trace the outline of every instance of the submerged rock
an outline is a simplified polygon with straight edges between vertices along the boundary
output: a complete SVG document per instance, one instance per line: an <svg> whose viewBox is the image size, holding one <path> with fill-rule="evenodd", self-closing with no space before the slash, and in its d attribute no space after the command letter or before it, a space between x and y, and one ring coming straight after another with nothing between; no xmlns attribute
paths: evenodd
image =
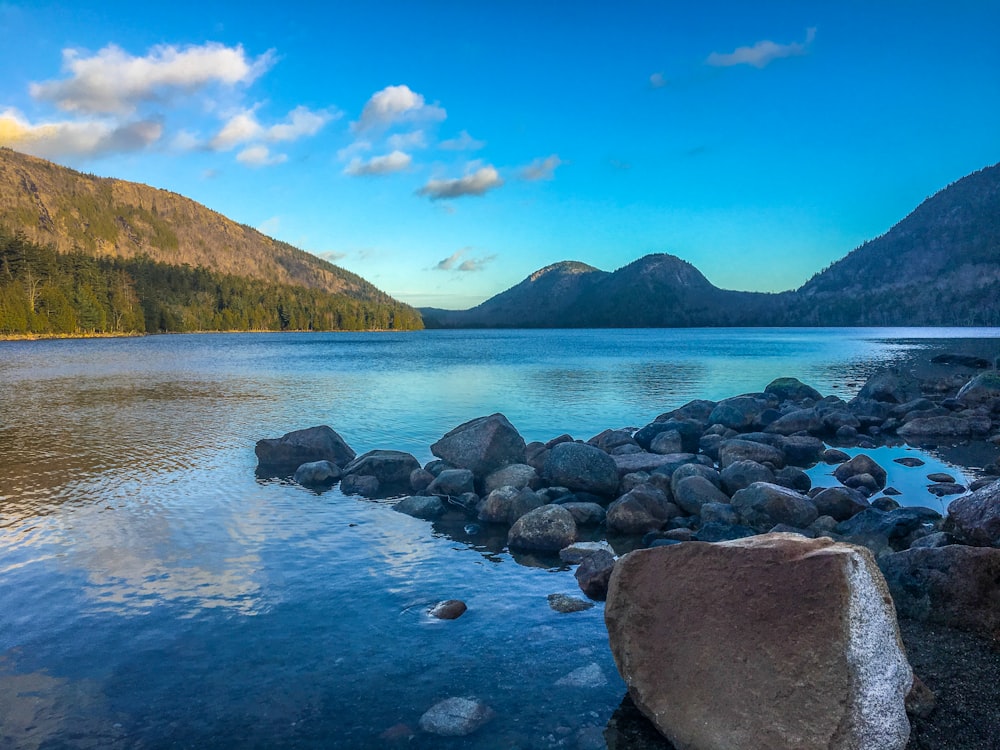
<svg viewBox="0 0 1000 750"><path fill-rule="evenodd" d="M428 520L434 519L442 515L446 509L444 502L438 496L407 496L398 501L393 507L395 511L417 518Z"/></svg>
<svg viewBox="0 0 1000 750"><path fill-rule="evenodd" d="M609 682L597 663L590 663L588 665L578 668L556 681L556 686L563 686L583 688L597 688L605 686Z"/></svg>
<svg viewBox="0 0 1000 750"><path fill-rule="evenodd" d="M675 746L703 750L828 750L832 748L871 748L903 750L911 730L903 706L913 678L900 641L891 601L879 570L868 552L825 539L809 540L795 535L775 534L719 544L690 543L633 552L621 559L612 577L605 614L614 659L638 708Z"/></svg>
<svg viewBox="0 0 1000 750"><path fill-rule="evenodd" d="M449 620L457 619L467 611L467 606L464 601L452 599L440 602L430 609L428 613L429 615L438 619Z"/></svg>
<svg viewBox="0 0 1000 750"><path fill-rule="evenodd" d="M563 594L551 594L547 597L550 608L559 613L570 613L582 611L593 608L594 604L593 602Z"/></svg>
<svg viewBox="0 0 1000 750"><path fill-rule="evenodd" d="M436 704L421 716L418 726L425 732L441 736L455 737L469 735L490 721L495 716L495 712L483 702L473 697L451 697Z"/></svg>

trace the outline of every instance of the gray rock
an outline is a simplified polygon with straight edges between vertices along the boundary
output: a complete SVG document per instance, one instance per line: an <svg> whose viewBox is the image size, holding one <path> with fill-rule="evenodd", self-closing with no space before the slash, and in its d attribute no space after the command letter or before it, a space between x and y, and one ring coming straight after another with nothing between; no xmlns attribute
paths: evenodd
<svg viewBox="0 0 1000 750"><path fill-rule="evenodd" d="M928 486L927 491L936 496L941 497L963 494L967 488L961 484L940 482Z"/></svg>
<svg viewBox="0 0 1000 750"><path fill-rule="evenodd" d="M846 480L853 476L864 474L870 475L874 479L878 490L886 486L887 472L870 457L864 454L859 454L847 462L840 464L834 472L835 478L842 483L846 484Z"/></svg>
<svg viewBox="0 0 1000 750"><path fill-rule="evenodd" d="M441 498L434 496L409 496L401 499L393 506L393 510L421 519L430 520L441 516L447 508Z"/></svg>
<svg viewBox="0 0 1000 750"><path fill-rule="evenodd" d="M614 556L606 551L599 551L586 557L578 567L574 574L583 593L590 598L601 602L607 597L608 584L616 563Z"/></svg>
<svg viewBox="0 0 1000 750"><path fill-rule="evenodd" d="M765 428L766 432L789 436L801 432L820 433L823 428L823 424L816 410L812 408L791 411L772 422Z"/></svg>
<svg viewBox="0 0 1000 750"><path fill-rule="evenodd" d="M699 475L692 475L683 478L676 484L674 495L674 502L681 510L690 515L698 515L702 506L706 503L727 503L730 498L708 479Z"/></svg>
<svg viewBox="0 0 1000 750"><path fill-rule="evenodd" d="M606 452L610 453L615 449L627 445L638 446L638 444L632 436L632 431L624 429L613 430L609 429L602 432L588 440L587 443L596 447Z"/></svg>
<svg viewBox="0 0 1000 750"><path fill-rule="evenodd" d="M457 619L467 611L467 605L461 600L452 599L440 602L430 609L428 614L436 619L451 620Z"/></svg>
<svg viewBox="0 0 1000 750"><path fill-rule="evenodd" d="M766 444L744 439L730 439L724 441L720 444L719 459L720 468L724 469L733 463L743 460L750 460L759 463L769 463L776 468L782 468L785 464L785 455L780 449Z"/></svg>
<svg viewBox="0 0 1000 750"><path fill-rule="evenodd" d="M827 488L818 493L811 498L820 516L829 516L838 521L844 521L871 506L868 500L858 491L843 486Z"/></svg>
<svg viewBox="0 0 1000 750"><path fill-rule="evenodd" d="M938 531L939 532L933 532L917 539L910 545L910 549L929 548L937 548L957 544L958 540L950 533Z"/></svg>
<svg viewBox="0 0 1000 750"><path fill-rule="evenodd" d="M677 506L669 502L663 492L648 484L635 488L608 506L606 522L608 531L626 534L641 534L662 528L667 521L679 514Z"/></svg>
<svg viewBox="0 0 1000 750"><path fill-rule="evenodd" d="M466 736L474 732L494 718L495 712L483 702L473 697L452 697L437 703L420 717L419 726L425 732L441 736L452 737Z"/></svg>
<svg viewBox="0 0 1000 750"><path fill-rule="evenodd" d="M871 536L881 536L890 541L899 541L925 524L933 524L941 520L940 514L930 508L902 507L887 512L871 507L838 524L835 531L843 536L859 539Z"/></svg>
<svg viewBox="0 0 1000 750"><path fill-rule="evenodd" d="M618 488L619 480L619 471L616 460L600 449L583 443L561 443L552 449L547 459L542 474L548 483L567 487L572 490L578 490L605 496L613 496Z"/></svg>
<svg viewBox="0 0 1000 750"><path fill-rule="evenodd" d="M721 483L726 492L731 495L755 482L775 482L775 475L770 469L755 461L747 460L740 460L729 464L721 471Z"/></svg>
<svg viewBox="0 0 1000 750"><path fill-rule="evenodd" d="M909 468L917 467L925 465L925 463L921 458L907 456L893 459L894 462Z"/></svg>
<svg viewBox="0 0 1000 750"><path fill-rule="evenodd" d="M414 493L422 493L434 481L435 475L423 468L419 468L410 473L410 490Z"/></svg>
<svg viewBox="0 0 1000 750"><path fill-rule="evenodd" d="M729 524L721 522L710 522L704 524L695 532L694 537L695 541L716 543L754 536L758 533L756 530L740 524Z"/></svg>
<svg viewBox="0 0 1000 750"><path fill-rule="evenodd" d="M341 477L341 470L337 465L327 460L304 463L296 469L294 475L294 481L301 485L308 487L321 487L331 485Z"/></svg>
<svg viewBox="0 0 1000 750"><path fill-rule="evenodd" d="M721 524L731 526L739 524L739 515L730 503L704 503L700 509L700 517L703 525L711 523Z"/></svg>
<svg viewBox="0 0 1000 750"><path fill-rule="evenodd" d="M952 501L948 507L948 524L954 533L974 545L1000 547L1000 480L970 494Z"/></svg>
<svg viewBox="0 0 1000 750"><path fill-rule="evenodd" d="M822 413L822 421L824 429L828 432L833 433L837 433L842 429L849 429L854 430L855 434L861 423L857 416L849 410L845 407L833 409Z"/></svg>
<svg viewBox="0 0 1000 750"><path fill-rule="evenodd" d="M304 463L327 460L341 468L354 459L355 453L339 434L327 426L317 426L311 428L290 432L279 438L261 440L256 443L255 450L259 466L264 469L291 472Z"/></svg>
<svg viewBox="0 0 1000 750"><path fill-rule="evenodd" d="M759 400L750 396L738 396L718 402L709 417L709 424L716 424L739 431L748 430L758 425L761 412L767 407Z"/></svg>
<svg viewBox="0 0 1000 750"><path fill-rule="evenodd" d="M565 562L573 564L577 564L583 561L586 557L599 551L603 551L614 554L612 547L607 542L601 541L599 542L576 542L567 546L559 551L560 559Z"/></svg>
<svg viewBox="0 0 1000 750"><path fill-rule="evenodd" d="M671 473L670 478L671 495L673 495L679 482L687 477L696 476L704 478L713 484L717 488L721 488L721 478L719 473L714 467L696 463L689 463L678 467Z"/></svg>
<svg viewBox="0 0 1000 750"><path fill-rule="evenodd" d="M480 521L492 523L514 524L519 518L532 510L545 505L543 498L527 488L519 489L512 487L502 487L493 491L479 504L477 517Z"/></svg>
<svg viewBox="0 0 1000 750"><path fill-rule="evenodd" d="M608 681L597 663L590 663L588 665L578 668L556 681L556 686L566 687L589 688L599 688L607 685Z"/></svg>
<svg viewBox="0 0 1000 750"><path fill-rule="evenodd" d="M773 395L781 401L788 400L798 402L807 399L819 401L823 398L818 391L793 377L784 377L775 379L765 387L764 392Z"/></svg>
<svg viewBox="0 0 1000 750"><path fill-rule="evenodd" d="M757 482L733 495L732 504L747 525L759 531L764 531L779 523L785 523L797 528L808 527L819 515L815 505L806 497L790 489L774 484L763 482Z"/></svg>
<svg viewBox="0 0 1000 750"><path fill-rule="evenodd" d="M809 436L796 435L784 437L778 447L783 452L785 463L795 466L804 467L811 467L820 461L826 447L822 440Z"/></svg>
<svg viewBox="0 0 1000 750"><path fill-rule="evenodd" d="M560 505L570 512L578 526L596 526L605 522L606 516L606 509L597 503L585 502L567 502Z"/></svg>
<svg viewBox="0 0 1000 750"><path fill-rule="evenodd" d="M675 430L667 430L657 434L651 442L649 448L650 452L663 455L678 453L683 451L684 446L682 436Z"/></svg>
<svg viewBox="0 0 1000 750"><path fill-rule="evenodd" d="M359 496L371 498L379 495L380 491L380 485L377 477L366 475L349 475L342 478L340 485L340 490L344 495L353 496Z"/></svg>
<svg viewBox="0 0 1000 750"><path fill-rule="evenodd" d="M487 494L500 487L509 486L520 488L529 487L536 490L539 483L539 478L535 468L526 464L510 464L488 475L483 482L483 491Z"/></svg>
<svg viewBox="0 0 1000 750"><path fill-rule="evenodd" d="M620 477L630 473L643 472L651 473L660 469L669 469L669 473L678 466L695 461L697 457L693 454L687 453L668 455L662 455L650 453L642 453L638 454L618 455L612 457L617 467Z"/></svg>
<svg viewBox="0 0 1000 750"><path fill-rule="evenodd" d="M664 422L672 420L680 420L698 423L703 427L707 425L711 412L716 407L716 402L701 399L697 399L689 402L675 410L658 416L656 422Z"/></svg>
<svg viewBox="0 0 1000 750"><path fill-rule="evenodd" d="M851 459L850 458L849 454L835 448L831 448L824 451L822 458L823 462L831 465L844 463Z"/></svg>
<svg viewBox="0 0 1000 750"><path fill-rule="evenodd" d="M774 483L793 489L799 492L806 493L811 489L812 485L811 479L807 473L795 466L787 466L775 472L775 478Z"/></svg>
<svg viewBox="0 0 1000 750"><path fill-rule="evenodd" d="M942 416L912 419L897 431L900 436L909 441L928 437L943 438L964 438L976 435L986 435L993 424L987 415L976 415L970 418L966 418L959 416Z"/></svg>
<svg viewBox="0 0 1000 750"><path fill-rule="evenodd" d="M992 371L979 374L961 388L957 395L957 399L968 404L976 404L987 403L1000 398L1000 373Z"/></svg>
<svg viewBox="0 0 1000 750"><path fill-rule="evenodd" d="M857 399L867 399L894 404L902 404L921 396L919 385L913 377L894 367L876 372L859 391Z"/></svg>
<svg viewBox="0 0 1000 750"><path fill-rule="evenodd" d="M358 457L344 468L344 477L361 476L369 476L377 479L382 492L390 491L396 489L409 489L410 474L421 466L415 457L408 453L392 450L372 450Z"/></svg>
<svg viewBox="0 0 1000 750"><path fill-rule="evenodd" d="M469 469L478 477L484 477L506 465L525 462L525 441L504 415L497 413L492 415L471 420L451 430L431 446L431 453L456 467Z"/></svg>
<svg viewBox="0 0 1000 750"><path fill-rule="evenodd" d="M426 489L429 494L443 496L458 496L475 490L473 473L467 469L449 469L441 472Z"/></svg>
<svg viewBox="0 0 1000 750"><path fill-rule="evenodd" d="M657 435L666 432L676 432L680 439L681 445L676 452L684 452L693 453L697 452L699 442L703 429L703 424L699 422L685 419L670 419L658 420L642 428L635 433L634 438L635 442L645 450L652 450L652 444Z"/></svg>
<svg viewBox="0 0 1000 750"><path fill-rule="evenodd" d="M582 611L593 608L593 602L582 599L578 597L573 597L563 594L550 594L547 598L550 607L555 611L561 613L570 613Z"/></svg>
<svg viewBox="0 0 1000 750"><path fill-rule="evenodd" d="M549 504L532 510L518 518L509 531L507 540L508 546L514 549L548 551L558 551L572 544L576 538L576 525L571 513L561 506Z"/></svg>

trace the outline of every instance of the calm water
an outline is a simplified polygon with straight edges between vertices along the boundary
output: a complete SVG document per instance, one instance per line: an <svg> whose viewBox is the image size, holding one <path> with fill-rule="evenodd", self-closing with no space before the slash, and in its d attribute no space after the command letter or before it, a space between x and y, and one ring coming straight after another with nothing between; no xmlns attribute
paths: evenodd
<svg viewBox="0 0 1000 750"><path fill-rule="evenodd" d="M0 748L447 747L592 747L625 692L607 647L602 608L562 615L548 608L548 593L579 594L571 569L538 567L506 553L501 539L471 537L456 526L430 524L395 513L384 503L345 498L335 489L319 495L290 484L255 480L255 440L316 424L331 424L358 451L395 447L429 461L429 445L463 420L501 410L530 441L566 432L585 439L608 427L639 426L694 397L718 398L761 389L776 376L795 375L822 391L849 398L874 368L906 357L930 338L999 336L997 330L782 330L425 332L406 334L257 334L151 337L142 339L0 343ZM478 696L498 712L493 722L468 739L379 737L400 723L415 728L420 715L438 700L455 695ZM437 622L425 616L427 606L447 597L465 599L470 611L456 622ZM582 687L558 682L573 670L595 664L606 682ZM897 474L889 479L908 495L923 492L922 476ZM960 470L931 455L926 470Z"/></svg>

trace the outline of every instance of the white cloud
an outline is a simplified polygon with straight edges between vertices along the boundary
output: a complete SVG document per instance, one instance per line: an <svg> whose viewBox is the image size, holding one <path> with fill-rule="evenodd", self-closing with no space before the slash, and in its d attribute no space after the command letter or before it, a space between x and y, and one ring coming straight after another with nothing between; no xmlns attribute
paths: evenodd
<svg viewBox="0 0 1000 750"><path fill-rule="evenodd" d="M14 109L8 109L0 113L0 145L6 146L44 158L57 158L67 156L97 156L111 153L130 152L143 149L159 140L163 132L163 124L156 120L141 120L121 123L103 120L62 121L32 124Z"/></svg>
<svg viewBox="0 0 1000 750"><path fill-rule="evenodd" d="M253 145L241 151L236 157L237 161L247 166L255 167L270 166L282 163L288 160L286 154L276 154L272 155L268 147L261 145Z"/></svg>
<svg viewBox="0 0 1000 750"><path fill-rule="evenodd" d="M273 216L257 225L256 229L263 234L273 237L280 227L281 223L281 216Z"/></svg>
<svg viewBox="0 0 1000 750"><path fill-rule="evenodd" d="M287 115L285 121L269 127L265 134L266 139L273 142L292 141L301 137L314 135L329 121L340 117L341 113L337 112L323 111L315 112L304 106L298 106Z"/></svg>
<svg viewBox="0 0 1000 750"><path fill-rule="evenodd" d="M363 140L358 140L338 150L337 155L338 160L344 161L355 158L360 154L370 151L373 147L371 142Z"/></svg>
<svg viewBox="0 0 1000 750"><path fill-rule="evenodd" d="M263 128L257 120L253 110L246 110L233 116L225 123L216 136L209 141L209 146L214 150L229 150L240 144L259 138L263 132Z"/></svg>
<svg viewBox="0 0 1000 750"><path fill-rule="evenodd" d="M523 168L520 172L521 179L529 181L551 180L554 176L555 169L564 163L557 155L553 154L548 157L535 159L532 163Z"/></svg>
<svg viewBox="0 0 1000 750"><path fill-rule="evenodd" d="M246 109L230 117L216 135L207 143L212 150L229 150L240 144L255 141L279 142L295 140L304 136L312 136L331 120L340 115L326 111L314 112L303 106L299 106L289 112L284 121L268 127L261 125L256 116L256 108Z"/></svg>
<svg viewBox="0 0 1000 750"><path fill-rule="evenodd" d="M191 92L213 83L229 86L251 83L274 63L272 50L254 59L248 58L241 45L231 48L218 43L207 43L201 46L189 46L182 49L172 45L154 46L144 57L134 57L112 43L89 57L75 49L64 49L63 54L63 68L70 74L69 78L30 84L30 94L36 99L52 102L63 110L92 114L129 114L141 102L160 99L172 90Z"/></svg>
<svg viewBox="0 0 1000 750"><path fill-rule="evenodd" d="M385 175L405 170L410 166L412 159L410 155L398 150L388 154L374 157L368 161L364 161L359 158L355 158L344 168L344 173L353 176L362 176Z"/></svg>
<svg viewBox="0 0 1000 750"><path fill-rule="evenodd" d="M656 89L662 88L668 85L668 81L662 72L657 72L650 75L649 80L649 84L651 88Z"/></svg>
<svg viewBox="0 0 1000 750"><path fill-rule="evenodd" d="M442 260L434 266L434 270L465 272L477 272L482 270L498 256L495 255L483 256L476 258L462 258L472 249L467 247L460 249L448 257Z"/></svg>
<svg viewBox="0 0 1000 750"><path fill-rule="evenodd" d="M467 151L472 151L482 149L486 144L484 141L476 140L466 131L462 130L458 137L442 141L437 146L444 150Z"/></svg>
<svg viewBox="0 0 1000 750"><path fill-rule="evenodd" d="M180 130L171 141L171 147L176 150L183 151L189 151L194 150L200 147L201 143L197 135L186 130Z"/></svg>
<svg viewBox="0 0 1000 750"><path fill-rule="evenodd" d="M726 67L744 64L759 68L763 68L775 59L804 55L815 38L816 28L812 27L807 29L805 41L786 44L778 44L768 40L760 41L749 47L739 47L731 53L724 54L712 52L706 60L706 64L719 67Z"/></svg>
<svg viewBox="0 0 1000 750"><path fill-rule="evenodd" d="M352 123L352 129L357 132L388 127L401 122L424 121L440 121L446 118L446 111L439 106L426 104L424 97L413 91L406 85L389 86L375 93L365 105L358 121Z"/></svg>
<svg viewBox="0 0 1000 750"><path fill-rule="evenodd" d="M441 180L433 179L417 191L417 195L428 196L431 200L450 199L466 196L480 196L493 189L501 187L504 183L498 172L493 166L487 165L462 178Z"/></svg>
<svg viewBox="0 0 1000 750"><path fill-rule="evenodd" d="M427 144L425 134L423 130L416 130L408 133L396 134L391 135L387 140L388 146L394 150L417 149L425 148Z"/></svg>

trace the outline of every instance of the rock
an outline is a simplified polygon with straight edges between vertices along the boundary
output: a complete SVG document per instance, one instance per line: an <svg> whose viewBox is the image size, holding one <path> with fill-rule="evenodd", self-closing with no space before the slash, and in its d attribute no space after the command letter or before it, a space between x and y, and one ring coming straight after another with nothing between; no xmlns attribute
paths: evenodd
<svg viewBox="0 0 1000 750"><path fill-rule="evenodd" d="M802 432L818 433L822 431L823 427L822 421L814 408L795 410L783 415L771 423L765 428L766 432L788 436Z"/></svg>
<svg viewBox="0 0 1000 750"><path fill-rule="evenodd" d="M775 475L771 470L756 461L746 460L740 460L732 463L722 470L721 475L722 487L731 495L755 482L775 482Z"/></svg>
<svg viewBox="0 0 1000 750"><path fill-rule="evenodd" d="M504 415L497 413L492 415L471 420L451 430L431 446L431 453L456 467L469 469L478 477L485 477L503 466L525 463L525 441Z"/></svg>
<svg viewBox="0 0 1000 750"><path fill-rule="evenodd" d="M815 505L806 497L794 491L779 485L763 482L757 482L733 495L732 504L747 525L759 531L764 531L779 523L785 523L798 528L808 527L819 515Z"/></svg>
<svg viewBox="0 0 1000 750"><path fill-rule="evenodd" d="M957 395L957 399L968 404L981 404L1000 398L1000 373L992 371L982 373L975 377L960 389Z"/></svg>
<svg viewBox="0 0 1000 750"><path fill-rule="evenodd" d="M341 478L341 469L331 461L323 460L303 464L296 469L294 475L294 481L301 485L308 487L322 487L331 485Z"/></svg>
<svg viewBox="0 0 1000 750"><path fill-rule="evenodd" d="M957 416L942 416L914 419L908 422L897 431L898 435L909 441L928 437L941 438L965 438L974 435L984 435L989 432L991 425L991 419L983 414L973 418L965 418Z"/></svg>
<svg viewBox="0 0 1000 750"><path fill-rule="evenodd" d="M641 453L637 454L617 455L611 458L615 463L620 477L630 473L641 472L651 473L662 468L669 468L671 471L678 466L695 461L695 455L686 453L669 455L661 455L649 453Z"/></svg>
<svg viewBox="0 0 1000 750"><path fill-rule="evenodd" d="M600 449L583 443L561 443L552 449L544 465L543 476L548 483L567 487L571 490L579 490L605 496L613 496L618 488L619 480L619 471L616 460Z"/></svg>
<svg viewBox="0 0 1000 750"><path fill-rule="evenodd" d="M730 526L739 524L739 515L730 503L704 503L700 509L700 517L703 525L711 523L715 523Z"/></svg>
<svg viewBox="0 0 1000 750"><path fill-rule="evenodd" d="M682 436L675 430L667 430L658 433L652 440L649 448L650 452L663 455L678 453L683 452L684 446Z"/></svg>
<svg viewBox="0 0 1000 750"><path fill-rule="evenodd" d="M423 468L419 468L410 473L410 491L418 494L424 491L434 481L435 475Z"/></svg>
<svg viewBox="0 0 1000 750"><path fill-rule="evenodd" d="M372 450L356 458L344 468L345 477L360 476L369 476L378 479L380 492L388 492L398 489L405 490L409 488L410 475L416 469L420 468L420 464L415 457L408 453L392 450Z"/></svg>
<svg viewBox="0 0 1000 750"><path fill-rule="evenodd" d="M928 548L936 548L950 545L957 544L958 540L952 535L946 532L933 532L915 540L910 546L911 549Z"/></svg>
<svg viewBox="0 0 1000 750"><path fill-rule="evenodd" d="M587 443L596 447L606 452L610 453L615 449L627 445L632 445L637 446L638 444L632 436L632 431L624 429L614 430L609 429L602 432L588 440Z"/></svg>
<svg viewBox="0 0 1000 750"><path fill-rule="evenodd" d="M467 606L463 601L454 599L440 602L430 609L428 613L429 615L438 619L451 620L457 619L467 611Z"/></svg>
<svg viewBox="0 0 1000 750"><path fill-rule="evenodd" d="M594 600L602 601L607 597L608 584L616 563L614 556L606 551L599 551L586 557L578 567L574 574L581 589L585 595Z"/></svg>
<svg viewBox="0 0 1000 750"><path fill-rule="evenodd" d="M865 540L874 537L884 537L888 542L901 540L924 525L934 523L940 520L940 515L934 509L914 507L902 507L886 512L871 506L837 525L836 529L837 533L868 546Z"/></svg>
<svg viewBox="0 0 1000 750"><path fill-rule="evenodd" d="M612 577L605 614L613 656L638 708L676 747L709 750L747 750L855 748L903 750L910 731L903 703L912 681L887 589L875 563L867 552L828 540L778 534L716 544L693 543L636 551L622 558Z"/></svg>
<svg viewBox="0 0 1000 750"><path fill-rule="evenodd" d="M905 699L905 707L908 714L922 718L926 718L932 714L936 706L936 696L915 674L911 688Z"/></svg>
<svg viewBox="0 0 1000 750"><path fill-rule="evenodd" d="M808 493L812 486L812 482L808 474L795 466L787 466L775 472L775 483L803 493Z"/></svg>
<svg viewBox="0 0 1000 750"><path fill-rule="evenodd" d="M960 484L940 482L928 486L927 491L939 497L963 494L967 488Z"/></svg>
<svg viewBox="0 0 1000 750"><path fill-rule="evenodd" d="M474 491L474 475L469 469L448 469L441 472L426 489L429 494L443 496L459 496L465 493Z"/></svg>
<svg viewBox="0 0 1000 750"><path fill-rule="evenodd" d="M376 497L380 491L379 481L376 477L367 475L350 475L345 477L341 480L340 489L344 495L353 496L360 496L369 498Z"/></svg>
<svg viewBox="0 0 1000 750"><path fill-rule="evenodd" d="M946 365L957 365L974 369L985 369L990 367L990 362L983 358L971 355L965 355L953 353L945 353L936 356L931 359L931 363Z"/></svg>
<svg viewBox="0 0 1000 750"><path fill-rule="evenodd" d="M692 475L683 478L677 483L674 495L674 502L681 510L690 515L698 515L702 506L706 503L727 503L730 498L708 479L699 475Z"/></svg>
<svg viewBox="0 0 1000 750"><path fill-rule="evenodd" d="M762 464L769 463L776 468L782 468L785 464L784 452L775 447L761 443L738 438L725 440L720 444L719 459L720 469L724 469L736 461L749 460Z"/></svg>
<svg viewBox="0 0 1000 750"><path fill-rule="evenodd" d="M902 457L893 459L894 462L909 468L922 466L926 463L923 460L916 457Z"/></svg>
<svg viewBox="0 0 1000 750"><path fill-rule="evenodd" d="M662 420L658 419L637 431L634 436L635 442L645 450L652 450L653 441L659 434L667 432L676 432L681 442L681 445L674 453L685 452L696 453L703 428L703 424L697 421L681 419L672 419Z"/></svg>
<svg viewBox="0 0 1000 750"><path fill-rule="evenodd" d="M857 416L844 406L827 411L822 411L822 417L823 427L827 432L838 433L843 429L852 430L855 435L861 423Z"/></svg>
<svg viewBox="0 0 1000 750"><path fill-rule="evenodd" d="M655 421L660 422L668 421L676 419L698 423L703 427L707 425L709 417L712 411L716 407L716 402L701 399L697 399L689 402L675 410L658 416Z"/></svg>
<svg viewBox="0 0 1000 750"><path fill-rule="evenodd" d="M822 395L816 390L793 377L776 378L764 388L764 392L773 395L781 401L791 400L797 402L807 399L820 402Z"/></svg>
<svg viewBox="0 0 1000 750"><path fill-rule="evenodd" d="M551 594L547 597L550 608L559 613L571 613L590 609L594 606L593 602L584 600L577 597L573 597L563 594Z"/></svg>
<svg viewBox="0 0 1000 750"><path fill-rule="evenodd" d="M667 521L680 514L677 506L669 502L665 494L651 485L643 485L632 490L608 506L606 520L608 531L626 534L641 534L662 528Z"/></svg>
<svg viewBox="0 0 1000 750"><path fill-rule="evenodd" d="M846 484L846 480L853 476L864 474L870 475L874 479L878 490L886 486L887 472L866 454L859 454L847 462L839 465L834 472L835 479Z"/></svg>
<svg viewBox="0 0 1000 750"><path fill-rule="evenodd" d="M891 405L877 400L859 397L852 400L848 406L851 412L858 421L857 429L867 429L873 426L881 426L891 415Z"/></svg>
<svg viewBox="0 0 1000 750"><path fill-rule="evenodd" d="M969 490L974 492L996 482L1000 477L994 476L985 476L973 481L969 486Z"/></svg>
<svg viewBox="0 0 1000 750"><path fill-rule="evenodd" d="M570 512L578 526L596 526L605 522L606 516L606 510L600 505L596 503L586 502L567 502L560 505Z"/></svg>
<svg viewBox="0 0 1000 750"><path fill-rule="evenodd" d="M614 551L607 542L602 541L600 542L576 542L567 546L559 551L559 556L562 561L572 564L577 564L583 561L586 557L599 551L604 551L614 555Z"/></svg>
<svg viewBox="0 0 1000 750"><path fill-rule="evenodd" d="M730 524L718 522L710 522L702 525L694 535L694 540L713 543L733 540L758 535L756 530L740 524Z"/></svg>
<svg viewBox="0 0 1000 750"><path fill-rule="evenodd" d="M355 453L339 434L327 426L317 426L311 428L290 432L277 439L262 439L256 443L255 452L260 467L268 470L292 472L302 464L319 461L329 461L342 468L355 458Z"/></svg>
<svg viewBox="0 0 1000 750"><path fill-rule="evenodd" d="M857 399L867 399L895 404L901 404L921 396L919 386L913 378L894 368L889 368L875 373L858 392Z"/></svg>
<svg viewBox="0 0 1000 750"><path fill-rule="evenodd" d="M823 490L811 498L819 514L831 517L838 521L844 521L871 506L868 500L859 492L846 487L831 487Z"/></svg>
<svg viewBox="0 0 1000 750"><path fill-rule="evenodd" d="M822 440L814 437L797 435L783 438L778 446L784 456L784 462L793 466L808 467L812 466L819 462L824 452L826 447ZM777 469L781 467L776 465Z"/></svg>
<svg viewBox="0 0 1000 750"><path fill-rule="evenodd" d="M973 545L1000 547L1000 480L963 497L954 500L949 504L947 521L952 530Z"/></svg>
<svg viewBox="0 0 1000 750"><path fill-rule="evenodd" d="M538 488L539 478L535 468L526 464L510 464L488 475L483 482L483 491L487 494L500 487L509 486L520 488L529 487L533 489Z"/></svg>
<svg viewBox="0 0 1000 750"><path fill-rule="evenodd" d="M444 502L438 496L409 496L401 499L393 506L394 510L414 517L426 520L432 520L442 515L446 509Z"/></svg>
<svg viewBox="0 0 1000 750"><path fill-rule="evenodd" d="M762 402L751 396L738 396L720 401L710 414L708 424L719 425L738 431L745 431L751 429L758 424L761 413L766 407Z"/></svg>
<svg viewBox="0 0 1000 750"><path fill-rule="evenodd" d="M869 497L880 490L878 482L871 474L865 473L851 475L844 480L844 485L849 488L855 489L863 492Z"/></svg>
<svg viewBox="0 0 1000 750"><path fill-rule="evenodd" d="M879 562L900 616L980 633L990 639L1000 639L1000 558L1000 549L952 545L943 547L910 549L883 557Z"/></svg>
<svg viewBox="0 0 1000 750"><path fill-rule="evenodd" d="M710 482L717 488L721 488L721 478L719 473L714 467L705 465L698 463L689 463L677 467L670 475L670 484L671 492L668 494L672 495L676 489L679 482L687 477L698 476L706 479Z"/></svg>
<svg viewBox="0 0 1000 750"><path fill-rule="evenodd" d="M543 499L532 491L526 488L519 490L513 487L501 487L488 495L479 506L477 514L478 520L491 523L514 524L520 517L533 510L545 505Z"/></svg>
<svg viewBox="0 0 1000 750"><path fill-rule="evenodd" d="M824 451L822 455L822 459L824 463L831 465L844 463L851 459L850 458L849 454L835 448L831 448Z"/></svg>
<svg viewBox="0 0 1000 750"><path fill-rule="evenodd" d="M425 732L441 736L455 737L469 735L490 721L495 715L494 711L484 703L472 697L450 697L436 704L421 716L418 726Z"/></svg>
<svg viewBox="0 0 1000 750"><path fill-rule="evenodd" d="M565 676L556 681L556 686L563 686L583 688L598 688L607 685L607 679L601 670L598 664L592 663L574 670Z"/></svg>
<svg viewBox="0 0 1000 750"><path fill-rule="evenodd" d="M558 551L572 544L576 538L576 525L571 513L560 505L545 505L529 512L518 518L509 531L507 541L509 548L525 550Z"/></svg>

